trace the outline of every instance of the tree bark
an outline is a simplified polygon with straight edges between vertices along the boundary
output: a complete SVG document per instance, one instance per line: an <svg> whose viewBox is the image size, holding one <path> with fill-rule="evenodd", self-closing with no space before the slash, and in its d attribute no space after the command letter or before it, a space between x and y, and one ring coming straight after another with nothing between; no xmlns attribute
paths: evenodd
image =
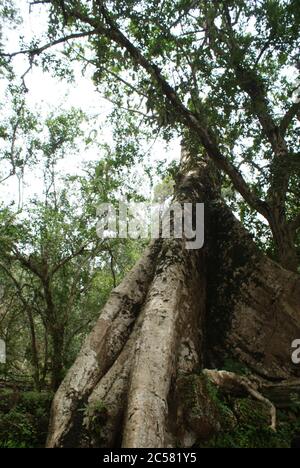
<svg viewBox="0 0 300 468"><path fill-rule="evenodd" d="M276 210L274 207L273 214L270 220L270 225L272 232L275 247L277 256L280 260L280 264L285 268L291 271L297 272L299 267L299 256L298 256L295 238L295 234L291 228L285 216L282 215L281 210Z"/></svg>
<svg viewBox="0 0 300 468"><path fill-rule="evenodd" d="M53 391L56 391L59 387L62 381L63 377L64 366L63 362L64 342L64 327L55 327L54 323L50 328L50 332L52 340L52 344L51 367L51 386Z"/></svg>
<svg viewBox="0 0 300 468"><path fill-rule="evenodd" d="M47 447L160 447L191 446L203 431L195 421L187 421L184 415L183 389L190 376L197 374L206 367L222 369L225 358L229 356L248 366L254 374L266 381L279 380L300 376L299 369L291 362L291 344L300 334L300 279L298 275L285 270L259 252L250 236L232 214L220 197L217 178L212 168L204 159L198 160L184 152L176 192L176 200L180 202L206 202L206 247L201 250L187 250L184 239L157 240L152 244L132 271L113 292L94 329L86 341L76 361L60 387L53 402ZM207 399L207 413L213 405Z"/></svg>
<svg viewBox="0 0 300 468"><path fill-rule="evenodd" d="M209 243L210 257L208 276L208 296L206 345L208 365L220 368L228 355L243 362L256 374L271 380L287 379L293 376L300 377L300 369L292 363L291 356L292 352L291 344L300 334L300 275L285 269L259 251L248 233L220 199L207 205L207 228L210 233Z"/></svg>
<svg viewBox="0 0 300 468"><path fill-rule="evenodd" d="M33 368L33 378L35 390L39 392L41 389L40 372L40 368L38 348L36 338L36 333L34 320L32 312L28 306L26 309L29 325L29 327L31 342L32 364Z"/></svg>

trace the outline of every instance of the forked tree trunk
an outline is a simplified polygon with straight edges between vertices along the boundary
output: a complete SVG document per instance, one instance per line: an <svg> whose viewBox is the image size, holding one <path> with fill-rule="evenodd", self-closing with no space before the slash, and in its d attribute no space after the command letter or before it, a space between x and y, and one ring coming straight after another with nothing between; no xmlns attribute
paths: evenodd
<svg viewBox="0 0 300 468"><path fill-rule="evenodd" d="M86 341L76 361L60 387L53 402L47 447L160 447L191 446L204 430L192 418L188 418L184 411L187 386L191 376L198 374L206 367L221 369L224 358L229 355L246 364L257 375L269 380L286 379L297 375L298 370L291 362L291 343L300 336L300 276L283 269L260 253L251 238L220 198L213 171L205 161L195 161L184 153L176 194L177 201L206 202L206 247L201 250L186 250L184 240L155 240L132 271L112 293L94 329ZM207 400L207 408L203 408L203 414L208 414L212 406Z"/></svg>

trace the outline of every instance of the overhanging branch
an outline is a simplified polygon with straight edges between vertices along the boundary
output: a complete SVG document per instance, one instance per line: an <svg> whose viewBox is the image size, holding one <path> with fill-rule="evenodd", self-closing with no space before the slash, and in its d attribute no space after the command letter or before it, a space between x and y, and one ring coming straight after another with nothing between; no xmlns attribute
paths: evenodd
<svg viewBox="0 0 300 468"><path fill-rule="evenodd" d="M254 209L268 219L269 215L269 211L267 203L263 201L252 192L241 173L222 153L219 148L215 137L210 130L202 124L198 115L192 112L184 105L176 92L163 76L159 67L147 60L141 52L120 30L112 19L104 6L100 3L99 8L100 12L108 27L101 25L97 19L91 18L77 11L73 11L72 15L83 22L88 24L103 34L128 52L132 60L135 64L140 66L147 72L177 113L179 120L195 133L206 150L209 156L215 163L217 167L228 175L236 189L250 205Z"/></svg>
<svg viewBox="0 0 300 468"><path fill-rule="evenodd" d="M225 157L218 146L216 136L201 121L200 116L196 113L190 111L183 103L174 89L163 76L159 67L148 60L141 52L120 30L103 4L99 1L99 11L107 26L103 25L97 18L91 18L80 12L75 10L68 12L69 15L92 27L92 30L85 32L70 34L40 47L2 55L12 58L21 54L27 54L32 57L39 54L52 47L72 39L81 38L97 34L102 34L117 44L128 52L133 62L137 65L142 67L150 76L152 80L161 91L172 106L178 117L178 120L191 130L196 135L207 152L208 156L212 159L218 168L228 175L235 188L250 206L257 211L267 219L269 219L269 207L267 203L263 201L251 190L240 171Z"/></svg>
<svg viewBox="0 0 300 468"><path fill-rule="evenodd" d="M48 49L49 49L57 45L62 44L70 40L75 39L87 37L96 34L100 32L96 29L94 30L84 32L71 34L58 39L48 43L43 46L37 48L27 49L15 52L10 54L8 53L0 53L0 56L5 57L9 57L7 58L11 59L19 55L28 55L32 57L38 55L39 55Z"/></svg>

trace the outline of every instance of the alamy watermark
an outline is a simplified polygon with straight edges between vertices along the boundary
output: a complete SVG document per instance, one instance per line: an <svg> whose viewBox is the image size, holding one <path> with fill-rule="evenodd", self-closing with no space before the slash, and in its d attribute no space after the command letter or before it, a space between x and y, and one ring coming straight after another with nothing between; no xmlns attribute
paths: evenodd
<svg viewBox="0 0 300 468"><path fill-rule="evenodd" d="M184 239L186 248L190 250L202 249L204 242L204 204L200 203L175 203L166 208L161 205L157 205L142 203L127 203L120 202L117 208L113 205L108 203L100 204L97 209L97 236L102 239L114 238L147 239L167 238Z"/></svg>
<svg viewBox="0 0 300 468"><path fill-rule="evenodd" d="M6 362L6 345L4 340L0 339L0 364L5 364Z"/></svg>
<svg viewBox="0 0 300 468"><path fill-rule="evenodd" d="M300 364L300 339L297 339L293 341L292 345L292 349L294 350L292 354L292 362L297 365Z"/></svg>

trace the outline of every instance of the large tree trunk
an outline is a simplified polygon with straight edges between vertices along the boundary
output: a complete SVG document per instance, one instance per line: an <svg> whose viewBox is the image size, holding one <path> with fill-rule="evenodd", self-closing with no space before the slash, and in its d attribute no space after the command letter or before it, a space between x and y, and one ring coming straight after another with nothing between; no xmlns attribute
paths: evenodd
<svg viewBox="0 0 300 468"><path fill-rule="evenodd" d="M186 250L184 240L157 240L152 244L132 271L112 293L94 329L86 341L76 361L60 387L53 402L47 447L158 447L191 446L199 436L210 432L213 423L208 415L214 415L213 403L207 399L200 424L194 414L189 417L185 408L185 400L195 386L194 376L206 367L221 369L225 356L231 356L246 364L256 376L262 376L266 380L288 379L300 373L291 360L291 343L300 336L300 277L285 270L259 252L249 235L221 200L214 172L205 161L196 161L184 154L176 194L177 201L206 202L206 248L201 250Z"/></svg>

